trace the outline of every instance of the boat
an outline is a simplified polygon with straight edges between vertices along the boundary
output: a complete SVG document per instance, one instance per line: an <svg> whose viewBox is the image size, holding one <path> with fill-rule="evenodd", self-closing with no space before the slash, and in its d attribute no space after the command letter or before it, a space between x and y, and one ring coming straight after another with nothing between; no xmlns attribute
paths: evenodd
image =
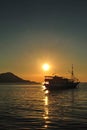
<svg viewBox="0 0 87 130"><path fill-rule="evenodd" d="M70 79L68 78L61 77L56 75L50 76L45 76L45 79L43 84L46 90L56 90L67 89L71 89L78 88L78 84L80 83L79 80L74 77L73 69L73 65L72 64L71 78Z"/></svg>

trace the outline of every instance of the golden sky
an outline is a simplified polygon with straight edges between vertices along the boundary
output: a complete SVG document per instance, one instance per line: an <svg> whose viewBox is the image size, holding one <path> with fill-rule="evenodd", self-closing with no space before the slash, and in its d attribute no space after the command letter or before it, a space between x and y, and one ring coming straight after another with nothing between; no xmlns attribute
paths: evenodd
<svg viewBox="0 0 87 130"><path fill-rule="evenodd" d="M21 1L21 4L19 1L15 2L7 1L9 2L1 2L0 7L0 37L1 35L0 42L0 71L1 73L6 72L11 72L18 75L25 79L28 79L36 81L42 81L45 74L53 74L53 73L64 76L70 76L70 73L72 64L74 65L74 69L75 75L81 81L87 81L87 68L86 70L87 64L87 57L86 59L87 51L87 2L85 1L79 1L79 3L76 1L68 1L63 0L62 2L60 1L47 0L41 1L39 0L31 2L33 1L24 0L26 1ZM48 72L44 72L42 69L42 65L47 62L51 67Z"/></svg>

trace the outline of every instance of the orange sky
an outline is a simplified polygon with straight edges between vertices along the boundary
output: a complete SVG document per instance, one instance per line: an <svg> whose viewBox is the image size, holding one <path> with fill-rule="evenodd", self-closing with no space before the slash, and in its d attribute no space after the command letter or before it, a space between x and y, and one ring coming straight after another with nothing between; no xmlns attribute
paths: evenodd
<svg viewBox="0 0 87 130"><path fill-rule="evenodd" d="M55 73L62 76L66 76L70 77L70 73L72 64L74 65L74 69L75 75L81 81L87 81L87 57L86 59L87 53L87 2L86 0L82 1L68 1L66 2L65 0L61 1L56 0L56 1L47 0L45 1L37 0L39 1L25 0L23 1L13 1L8 1L6 2L2 1L0 5L0 60L0 73L7 72L11 72L25 79L28 79L36 81L42 81L45 74L42 69L42 65L45 63L49 63L51 67L48 73L46 74L51 74Z"/></svg>

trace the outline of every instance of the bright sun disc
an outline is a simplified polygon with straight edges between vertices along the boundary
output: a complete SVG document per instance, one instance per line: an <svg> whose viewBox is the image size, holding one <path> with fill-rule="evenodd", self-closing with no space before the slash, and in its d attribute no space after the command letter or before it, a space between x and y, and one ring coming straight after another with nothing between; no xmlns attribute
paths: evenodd
<svg viewBox="0 0 87 130"><path fill-rule="evenodd" d="M48 71L50 67L48 64L45 64L42 66L43 70Z"/></svg>

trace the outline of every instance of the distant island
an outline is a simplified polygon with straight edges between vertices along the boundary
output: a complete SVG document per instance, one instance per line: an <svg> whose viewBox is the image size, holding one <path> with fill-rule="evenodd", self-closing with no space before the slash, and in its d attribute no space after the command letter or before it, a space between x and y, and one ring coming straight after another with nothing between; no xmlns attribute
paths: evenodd
<svg viewBox="0 0 87 130"><path fill-rule="evenodd" d="M0 84L5 84L3 83L7 84L5 83L10 84L8 83L13 84L11 83L15 84L13 83L18 84L41 84L39 83L34 81L26 80L23 79L18 76L17 76L14 74L10 72L5 72L7 73L1 73L0 76Z"/></svg>

